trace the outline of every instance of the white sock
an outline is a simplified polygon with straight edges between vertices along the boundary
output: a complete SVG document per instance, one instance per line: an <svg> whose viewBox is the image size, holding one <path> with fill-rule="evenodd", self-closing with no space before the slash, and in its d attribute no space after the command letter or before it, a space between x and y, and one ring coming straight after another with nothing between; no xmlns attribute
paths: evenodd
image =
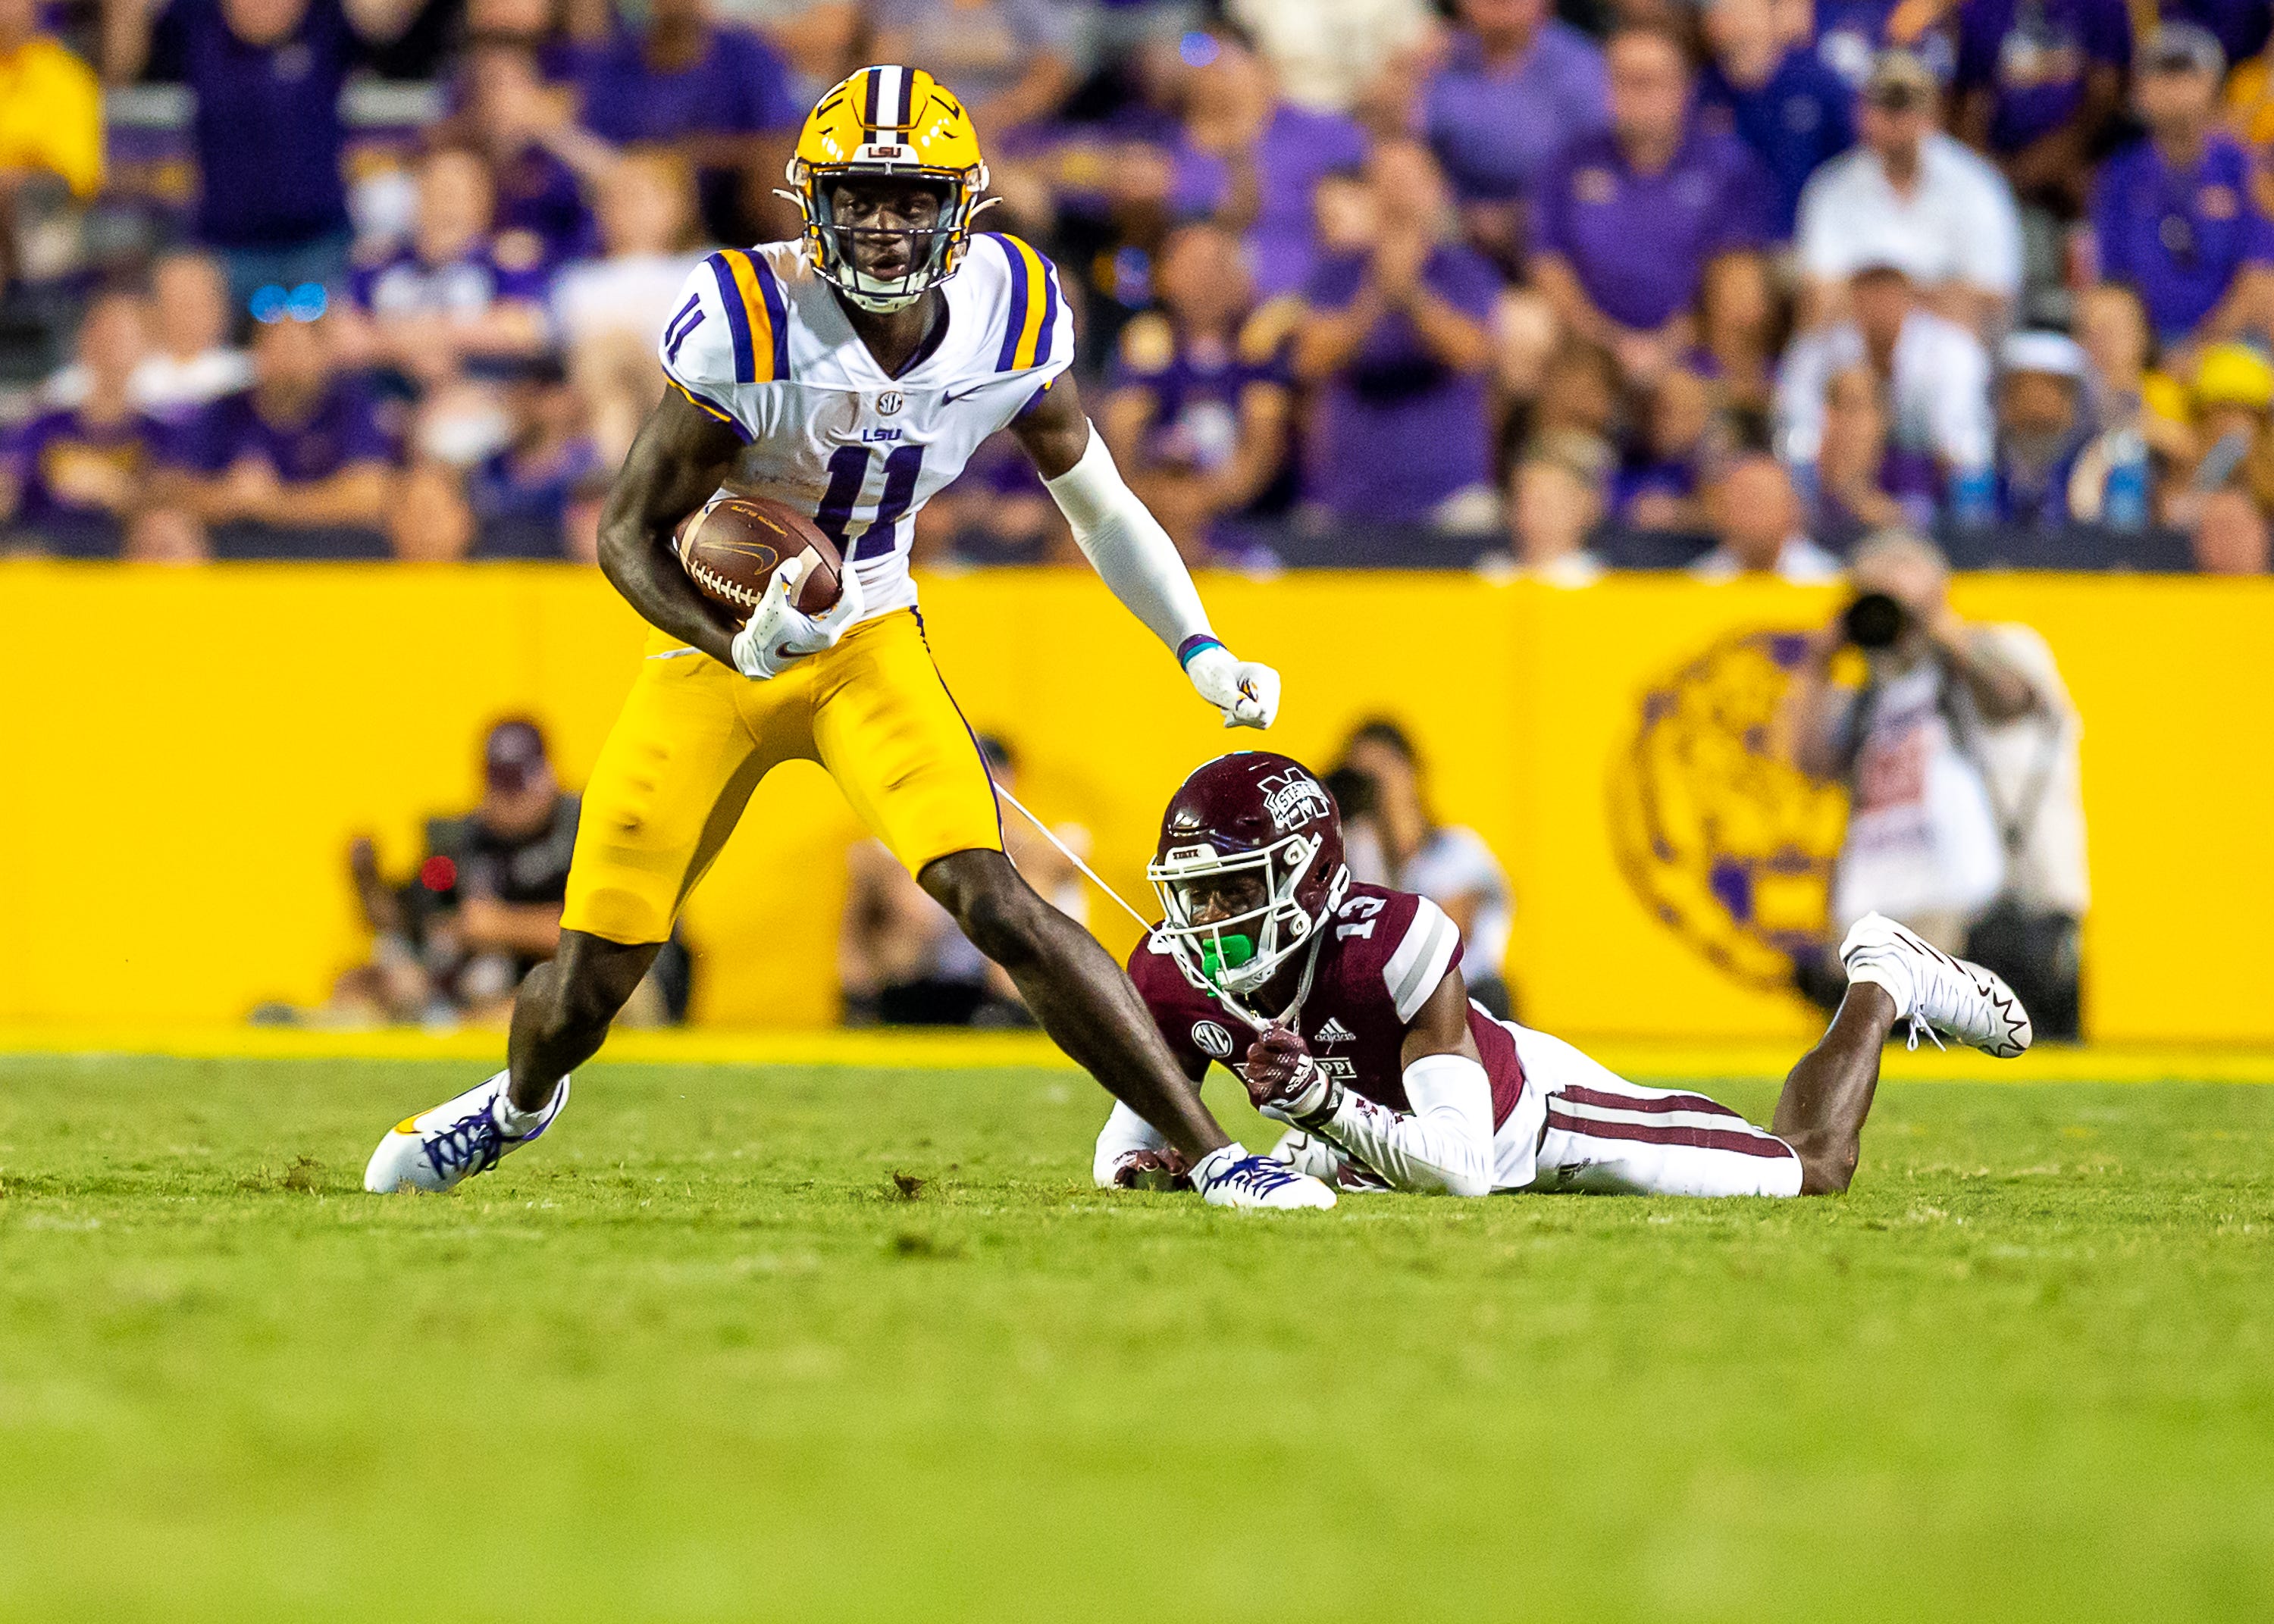
<svg viewBox="0 0 2274 1624"><path fill-rule="evenodd" d="M507 1091L501 1087L492 1106L492 1116L501 1132L507 1138L516 1139L526 1136L542 1124L544 1108L526 1111L513 1104ZM552 1101L548 1095L547 1105Z"/></svg>
<svg viewBox="0 0 2274 1624"><path fill-rule="evenodd" d="M1246 1156L1247 1153L1244 1146L1236 1140L1209 1153L1194 1164L1190 1175L1196 1188L1204 1190L1231 1166Z"/></svg>
<svg viewBox="0 0 2274 1624"><path fill-rule="evenodd" d="M1849 984L1869 983L1881 987L1894 1002L1899 1021L1913 1013L1916 993L1915 981L1910 967L1895 958L1859 955L1847 966Z"/></svg>

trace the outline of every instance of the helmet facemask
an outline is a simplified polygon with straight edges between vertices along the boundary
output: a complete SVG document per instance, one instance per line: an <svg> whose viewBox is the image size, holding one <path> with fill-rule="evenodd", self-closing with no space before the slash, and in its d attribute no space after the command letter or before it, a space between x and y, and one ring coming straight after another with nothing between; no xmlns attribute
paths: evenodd
<svg viewBox="0 0 2274 1624"><path fill-rule="evenodd" d="M977 198L986 183L985 166L978 166L975 174L942 169L861 164L817 169L794 159L787 173L796 190L782 193L796 201L805 217L807 238L814 244L817 272L859 308L877 314L906 309L953 274L968 246L972 219L993 199ZM927 227L850 225L838 219L838 195L847 184L870 179L919 184L939 199L936 222ZM856 249L864 237L907 240L910 250L907 269L895 276L880 276L862 269Z"/></svg>
<svg viewBox="0 0 2274 1624"><path fill-rule="evenodd" d="M1147 868L1166 916L1156 933L1169 944L1186 978L1197 988L1244 999L1261 990L1324 922L1306 912L1296 895L1324 844L1316 835L1289 837L1260 850L1224 854L1206 844L1174 848ZM1250 905L1202 922L1194 917L1244 876L1252 876Z"/></svg>

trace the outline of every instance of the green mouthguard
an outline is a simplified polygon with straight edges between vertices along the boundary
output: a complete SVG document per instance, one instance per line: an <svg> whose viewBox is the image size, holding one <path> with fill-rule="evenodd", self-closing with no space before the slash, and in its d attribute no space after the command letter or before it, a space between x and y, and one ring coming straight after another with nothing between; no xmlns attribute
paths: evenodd
<svg viewBox="0 0 2274 1624"><path fill-rule="evenodd" d="M1252 938L1244 934L1229 934L1201 940L1199 949L1204 973L1211 981L1219 979L1224 971L1246 965L1254 957L1254 947Z"/></svg>

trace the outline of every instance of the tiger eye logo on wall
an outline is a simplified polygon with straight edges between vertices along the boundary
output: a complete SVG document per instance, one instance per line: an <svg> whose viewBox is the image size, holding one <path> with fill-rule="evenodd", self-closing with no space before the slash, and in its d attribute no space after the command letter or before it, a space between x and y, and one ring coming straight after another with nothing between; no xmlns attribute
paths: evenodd
<svg viewBox="0 0 2274 1624"><path fill-rule="evenodd" d="M1228 1059L1233 1052L1234 1043L1231 1034L1224 1026L1211 1020L1201 1020L1193 1026L1191 1035L1195 1045L1205 1054L1217 1059Z"/></svg>
<svg viewBox="0 0 2274 1624"><path fill-rule="evenodd" d="M1778 708L1806 653L1806 636L1799 632L1758 631L1726 636L1652 688L1644 695L1638 730L1611 769L1608 811L1614 850L1623 875L1646 908L1715 964L1743 981L1767 989L1788 985L1791 953L1820 939L1825 927L1832 872L1846 824L1846 796L1838 786L1817 784L1777 756L1772 740Z"/></svg>

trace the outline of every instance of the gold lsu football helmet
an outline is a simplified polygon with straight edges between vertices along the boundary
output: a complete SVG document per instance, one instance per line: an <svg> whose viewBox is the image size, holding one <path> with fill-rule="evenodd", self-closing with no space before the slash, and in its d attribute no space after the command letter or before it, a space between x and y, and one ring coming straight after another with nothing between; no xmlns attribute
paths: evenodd
<svg viewBox="0 0 2274 1624"><path fill-rule="evenodd" d="M858 70L824 94L806 120L785 175L792 188L779 192L798 204L819 274L861 309L884 313L904 308L953 274L968 251L973 218L994 199L983 198L989 174L969 118L960 101L923 70L877 64ZM883 176L919 179L941 190L938 226L922 232L907 274L882 279L860 270L847 251L847 238L861 229L840 226L834 217L833 192L847 177Z"/></svg>

